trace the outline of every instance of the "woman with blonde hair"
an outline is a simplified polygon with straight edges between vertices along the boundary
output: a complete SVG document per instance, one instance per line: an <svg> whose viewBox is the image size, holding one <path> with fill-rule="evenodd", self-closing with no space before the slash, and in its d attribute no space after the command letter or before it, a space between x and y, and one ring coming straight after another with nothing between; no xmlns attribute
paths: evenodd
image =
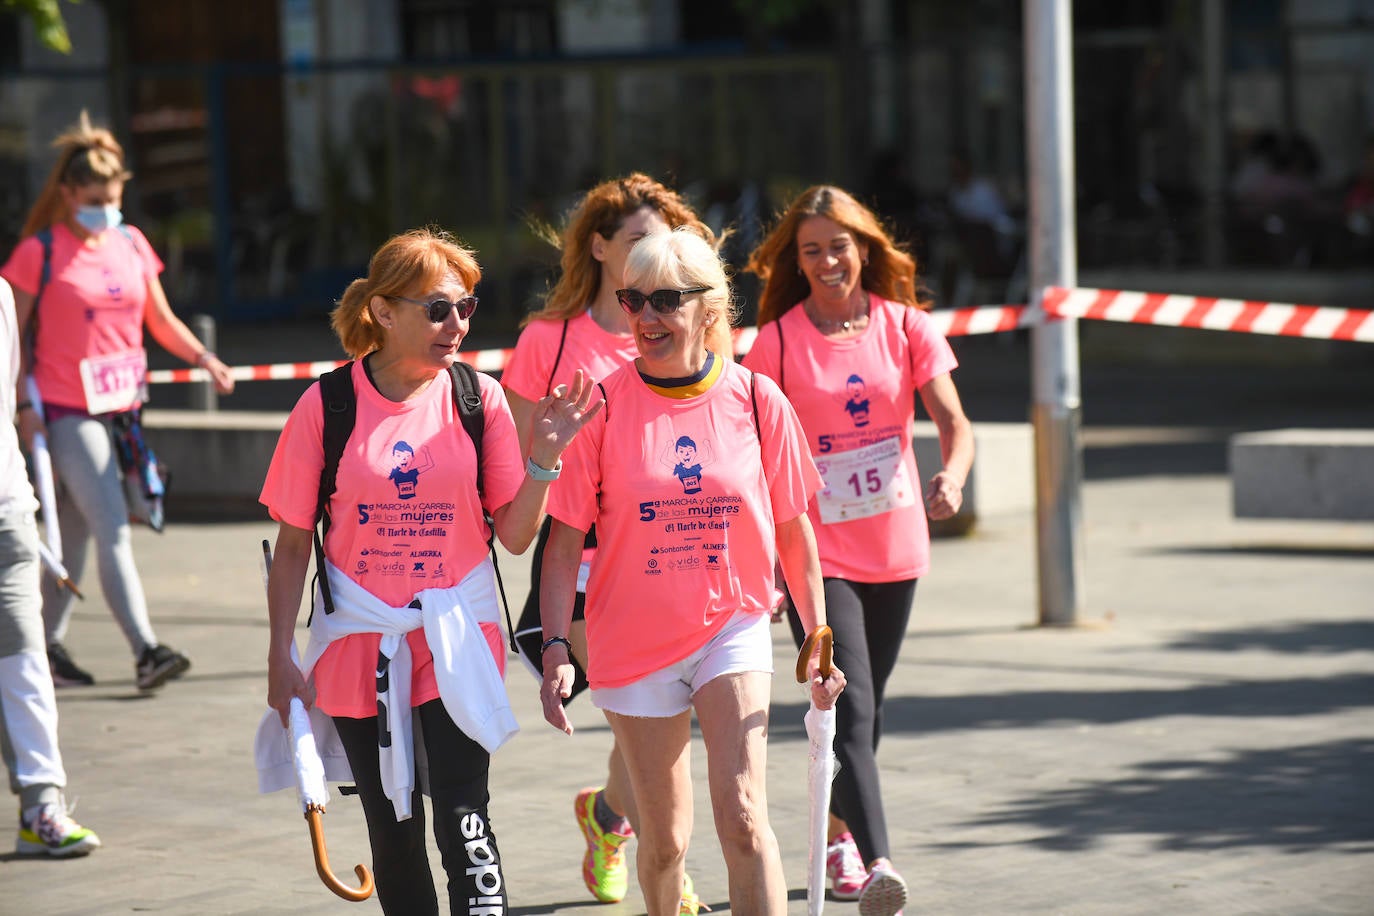
<svg viewBox="0 0 1374 916"><path fill-rule="evenodd" d="M568 471L550 498L551 532L544 559L541 595L544 641L543 709L552 726L573 732L562 702L571 693L574 675L568 638L585 534L595 524L600 545L586 585L586 640L591 696L610 722L635 798L654 801L639 805L637 872L650 916L697 912L696 899L682 900L685 855L693 826L689 745L693 709L707 750L715 825L727 867L731 909L743 913L784 914L788 896L777 843L768 820L765 775L772 660L769 614L775 603L774 564L779 562L807 630L825 622L826 614L806 503L820 482L792 408L772 381L755 375L708 347L708 338L731 323L734 308L724 267L715 249L691 230L651 233L631 249L617 297L640 355L601 382L605 408L577 439L567 456ZM838 666L823 681L815 656L808 661L811 697L828 709L845 685Z"/></svg>
<svg viewBox="0 0 1374 916"><path fill-rule="evenodd" d="M108 130L94 127L83 110L78 125L54 140L59 157L24 225L21 240L0 272L14 289L25 371L31 374L43 403L19 402L20 435L28 448L37 433L46 433L58 482L60 528L68 572L78 581L85 566L88 539L94 538L102 592L134 653L136 681L141 690L156 688L190 668L187 657L159 641L153 630L133 554L120 455L141 449L140 411L145 395L146 352L143 345L144 326L170 354L209 371L219 392L229 394L235 387L229 368L199 342L172 310L158 276L164 266L140 230L123 222L121 204L128 179L122 147ZM72 594L46 576L43 585L43 614L53 679L58 686L91 685L95 677L75 664L63 645L72 608ZM116 436L127 444L117 449Z"/></svg>
<svg viewBox="0 0 1374 916"><path fill-rule="evenodd" d="M572 211L561 237L561 274L541 310L527 317L513 354L501 377L523 442L533 404L559 384L567 384L579 369L592 378L603 378L638 355L628 319L614 292L623 285L624 264L632 247L649 233L685 226L708 240L712 234L678 193L640 172L600 183L588 191ZM590 893L600 902L619 902L629 889L624 844L633 836L636 808L621 755L613 742L604 786L581 789L574 801L574 814L586 844L581 875ZM521 654L533 673L542 678L541 648L545 638L539 620L540 569L549 528L546 523L533 554L530 592L516 630ZM565 635L572 644L575 681L570 699L586 687L585 583L597 540L593 530L586 539L572 621ZM725 355L731 351L728 323L713 330L710 348Z"/></svg>
<svg viewBox="0 0 1374 916"><path fill-rule="evenodd" d="M950 374L957 364L951 349L918 301L915 260L894 243L875 215L840 188L819 185L800 194L751 257L748 268L763 280L757 337L744 365L775 380L795 407L825 485L811 500L807 512L816 533L836 661L849 673L848 687L836 706L838 771L832 797L827 868L835 898L858 899L861 916L890 916L903 908L908 887L891 863L876 760L884 692L905 634L918 579L929 570L928 519L945 519L958 512L974 449L972 433ZM920 479L912 449L911 430L917 394L937 426L945 468L931 476L921 505ZM806 620L793 612L788 615L798 644L805 635Z"/></svg>
<svg viewBox="0 0 1374 916"><path fill-rule="evenodd" d="M454 365L479 300L472 294L482 274L472 254L443 232L416 230L389 239L372 257L367 277L351 282L331 317L334 329L354 362L344 367L352 398L329 385L328 410L355 414L328 484L325 378L308 388L289 416L273 456L260 499L280 526L269 581L268 703L285 723L293 697L329 716L342 741L367 819L379 899L388 914L436 913L438 904L425 849L425 823L412 748L423 740L437 842L446 868L451 912L467 913L471 898L494 910L506 905L505 883L487 813L490 754L516 730L502 683L505 655L484 511L493 518L495 536L514 554L525 551L541 524L550 481L559 476L561 454L583 423L601 408L581 373L532 406L527 450L523 454L501 388L491 377L476 373L483 423L479 450L463 425ZM293 637L317 522L325 527L317 555L319 577L303 669L292 660ZM396 454L426 455L398 478ZM407 740L414 721L421 727L414 740Z"/></svg>

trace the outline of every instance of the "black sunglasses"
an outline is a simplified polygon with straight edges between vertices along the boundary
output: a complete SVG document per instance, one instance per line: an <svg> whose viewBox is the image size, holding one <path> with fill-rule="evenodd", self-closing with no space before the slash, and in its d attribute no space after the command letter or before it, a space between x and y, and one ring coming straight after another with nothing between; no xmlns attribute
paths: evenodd
<svg viewBox="0 0 1374 916"><path fill-rule="evenodd" d="M431 301L419 300L403 296L387 296L388 299L398 300L425 307L430 322L438 324L446 320L450 312L456 309L459 319L468 320L476 310L479 301L477 296L470 296L464 297L455 302L442 298L438 298Z"/></svg>
<svg viewBox="0 0 1374 916"><path fill-rule="evenodd" d="M672 314L681 307L681 300L684 295L708 291L712 287L696 287L683 290L669 289L661 289L645 294L633 289L623 289L615 291L617 299L624 310L632 315L638 315L647 303L660 315Z"/></svg>

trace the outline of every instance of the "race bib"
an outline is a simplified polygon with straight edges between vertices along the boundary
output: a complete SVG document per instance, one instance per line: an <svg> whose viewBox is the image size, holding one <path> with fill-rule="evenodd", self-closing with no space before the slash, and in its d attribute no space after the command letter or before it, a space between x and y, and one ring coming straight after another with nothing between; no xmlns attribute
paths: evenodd
<svg viewBox="0 0 1374 916"><path fill-rule="evenodd" d="M816 496L822 523L828 524L865 518L916 504L916 493L903 462L900 440L894 437L865 447L813 457L826 486Z"/></svg>
<svg viewBox="0 0 1374 916"><path fill-rule="evenodd" d="M107 355L87 357L78 364L86 401L86 410L93 415L127 410L146 399L146 377L147 365L146 350L140 348Z"/></svg>

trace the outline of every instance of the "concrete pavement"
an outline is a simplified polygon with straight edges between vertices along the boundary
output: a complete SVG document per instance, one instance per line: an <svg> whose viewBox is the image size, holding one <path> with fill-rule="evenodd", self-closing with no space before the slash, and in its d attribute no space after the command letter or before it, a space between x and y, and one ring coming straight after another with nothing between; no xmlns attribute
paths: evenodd
<svg viewBox="0 0 1374 916"><path fill-rule="evenodd" d="M896 863L912 885L911 913L1369 913L1374 889L1374 525L1231 520L1224 476L1175 473L1091 480L1084 493L1089 618L1076 630L1036 629L1033 534L1030 518L988 520L969 538L938 540L891 690L881 759ZM115 913L370 913L377 904L344 904L326 891L313 873L305 825L291 793L257 796L249 751L264 697L266 628L256 556L269 523L175 524L163 537L139 528L135 546L160 636L194 658L190 674L149 698L134 689L131 660L90 576L67 644L100 681L96 687L60 691L61 735L79 820L100 832L106 846L87 859L63 862L0 856L0 912L20 914ZM513 914L616 915L643 912L636 890L622 905L594 905L580 883L581 840L570 813L574 791L601 778L610 733L585 699L571 707L578 733L568 739L542 723L533 679L516 664L507 680L524 731L494 759L492 813L507 868ZM787 866L793 913L804 913L804 697L786 676L793 650L779 627L770 761L770 808ZM717 914L728 910L725 874L714 836L704 780L697 778L697 824L688 864L699 891ZM360 809L352 798L335 800L324 819L334 871L352 884L351 866L368 856ZM522 561L502 565L515 602L526 588ZM831 902L827 913L856 914L855 904ZM705 771L699 742L694 769Z"/></svg>

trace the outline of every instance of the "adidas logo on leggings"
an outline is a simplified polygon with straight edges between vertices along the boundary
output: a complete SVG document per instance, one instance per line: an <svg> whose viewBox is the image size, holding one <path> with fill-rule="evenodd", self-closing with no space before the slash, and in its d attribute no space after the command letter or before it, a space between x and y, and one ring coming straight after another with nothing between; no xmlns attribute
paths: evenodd
<svg viewBox="0 0 1374 916"><path fill-rule="evenodd" d="M464 848L471 865L465 873L472 878L477 888L484 896L468 897L469 916L504 916L503 899L500 895L503 885L499 862L491 846L485 820L478 814L472 813L460 818L460 829L465 842Z"/></svg>

